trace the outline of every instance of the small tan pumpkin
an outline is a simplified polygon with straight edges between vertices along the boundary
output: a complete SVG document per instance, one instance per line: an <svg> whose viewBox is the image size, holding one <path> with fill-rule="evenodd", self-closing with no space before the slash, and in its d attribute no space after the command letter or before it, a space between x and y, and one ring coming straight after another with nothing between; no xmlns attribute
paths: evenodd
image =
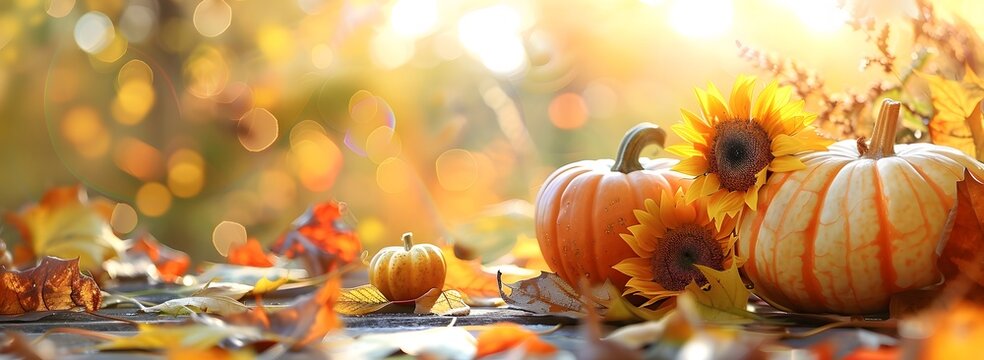
<svg viewBox="0 0 984 360"><path fill-rule="evenodd" d="M443 289L447 267L441 251L438 247L430 244L423 244L413 245L411 232L402 235L403 246L394 246L381 249L370 261L369 270L370 283L380 291L390 301L412 300L418 298L434 288Z"/></svg>
<svg viewBox="0 0 984 360"><path fill-rule="evenodd" d="M615 160L610 159L578 161L561 167L548 177L537 194L535 218L536 233L540 248L550 269L577 289L582 278L588 280L590 284L602 284L608 279L621 290L629 278L611 267L625 259L637 256L620 235L628 233L627 227L638 224L633 211L644 208L644 200L659 197L661 191L675 191L678 187L690 185L687 176L670 170L678 161L674 159L650 159L638 157L645 146L653 144L663 147L666 135L664 130L651 123L642 123L629 130L624 137Z"/></svg>
<svg viewBox="0 0 984 360"><path fill-rule="evenodd" d="M936 264L942 244L947 239L957 203L957 184L968 170L978 182L984 178L984 165L953 148L929 144L894 145L900 103L885 100L869 145L860 140L846 140L831 145L828 151L806 154L801 159L807 168L793 172L775 174L763 188L756 211L746 210L739 228L738 255L747 259L743 269L754 285L755 293L778 308L800 312L852 314L870 314L887 311L891 295L939 283L941 276Z"/></svg>

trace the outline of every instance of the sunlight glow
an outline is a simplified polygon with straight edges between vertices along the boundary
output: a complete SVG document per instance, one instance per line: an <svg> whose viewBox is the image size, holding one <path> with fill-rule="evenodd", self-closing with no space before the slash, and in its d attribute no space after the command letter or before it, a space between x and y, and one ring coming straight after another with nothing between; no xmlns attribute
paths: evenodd
<svg viewBox="0 0 984 360"><path fill-rule="evenodd" d="M734 14L732 2L728 0L676 0L671 4L668 15L670 26L679 33L685 36L695 38L710 38L722 35L731 29Z"/></svg>
<svg viewBox="0 0 984 360"><path fill-rule="evenodd" d="M521 72L527 65L527 58L520 34L521 30L521 17L517 10L505 5L498 5L473 11L462 16L458 24L458 31L459 39L465 48L474 55L490 70L496 73L506 75Z"/></svg>
<svg viewBox="0 0 984 360"><path fill-rule="evenodd" d="M436 0L398 0L391 9L390 20L391 25L396 34L408 38L419 38L430 34L436 29L438 22L438 5Z"/></svg>
<svg viewBox="0 0 984 360"><path fill-rule="evenodd" d="M795 13L798 18L809 30L818 33L829 33L842 28L849 17L848 12L839 7L837 0L782 0L781 3Z"/></svg>

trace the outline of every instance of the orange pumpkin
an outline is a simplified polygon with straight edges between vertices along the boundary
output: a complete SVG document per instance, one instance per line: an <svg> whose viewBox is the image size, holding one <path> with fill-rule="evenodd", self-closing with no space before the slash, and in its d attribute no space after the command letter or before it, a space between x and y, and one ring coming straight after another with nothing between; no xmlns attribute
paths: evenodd
<svg viewBox="0 0 984 360"><path fill-rule="evenodd" d="M434 288L443 289L447 267L441 251L438 247L430 244L423 244L413 245L411 232L402 235L403 246L396 246L383 248L371 259L369 267L370 283L375 287L389 300L393 301L412 300L418 298Z"/></svg>
<svg viewBox="0 0 984 360"><path fill-rule="evenodd" d="M868 314L886 311L892 294L937 284L942 279L937 266L938 252L949 233L957 202L957 183L964 180L965 168L977 179L984 179L984 165L953 148L928 144L895 145L894 140L899 114L899 103L885 100L869 146L862 139L841 141L830 146L828 151L808 154L801 157L806 169L772 176L760 194L757 211L746 211L740 224L738 254L747 259L743 269L754 285L755 293L778 308L801 312L850 314Z"/></svg>
<svg viewBox="0 0 984 360"><path fill-rule="evenodd" d="M665 140L666 132L654 124L643 123L629 130L623 139L616 159L588 160L571 163L560 168L548 177L537 194L535 218L536 233L540 248L550 269L577 289L581 279L587 279L590 284L602 284L607 279L622 289L629 278L611 267L624 259L637 256L619 235L628 233L627 227L639 224L632 211L644 208L644 201L649 198L657 198L662 190L675 191L679 186L688 185L690 181L685 175L670 170L678 161L674 159L650 159L638 157L645 146L653 144L663 147Z"/></svg>

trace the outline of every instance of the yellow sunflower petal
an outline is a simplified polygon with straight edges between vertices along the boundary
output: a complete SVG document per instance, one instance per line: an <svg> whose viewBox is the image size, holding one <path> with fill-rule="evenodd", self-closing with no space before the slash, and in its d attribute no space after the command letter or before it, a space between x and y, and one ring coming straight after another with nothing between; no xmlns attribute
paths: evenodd
<svg viewBox="0 0 984 360"><path fill-rule="evenodd" d="M641 225L647 228L645 231L653 233L654 236L661 237L665 232L665 228L658 216L654 216L654 214L643 210L634 210L634 214ZM630 231L633 229L630 226ZM642 232L642 229L638 230ZM633 231L634 235L635 231Z"/></svg>
<svg viewBox="0 0 984 360"><path fill-rule="evenodd" d="M734 215L741 211L744 205L744 201L745 192L740 192L737 191L733 192L727 192L717 203L715 211L708 214L715 220L715 227L719 229L723 226L723 222L726 216L730 215Z"/></svg>
<svg viewBox="0 0 984 360"><path fill-rule="evenodd" d="M625 259L613 266L614 269L623 273L635 279L647 280L651 281L653 278L651 259L647 258L635 257L637 258L629 258Z"/></svg>
<svg viewBox="0 0 984 360"><path fill-rule="evenodd" d="M702 156L694 156L684 159L671 168L675 171L685 174L695 176L701 175L706 173L708 169L708 164L707 159Z"/></svg>
<svg viewBox="0 0 984 360"><path fill-rule="evenodd" d="M684 123L688 125L693 129L701 133L708 134L711 132L712 128L706 121L697 115L685 109L681 109L681 113L684 120Z"/></svg>
<svg viewBox="0 0 984 360"><path fill-rule="evenodd" d="M671 195L664 191L661 194L660 210L659 215L662 222L669 229L674 229L680 225L680 221L676 218L674 209L675 205L675 202Z"/></svg>
<svg viewBox="0 0 984 360"><path fill-rule="evenodd" d="M709 196L720 189L720 179L718 175L714 173L706 174L706 177L704 184L699 196L704 197Z"/></svg>
<svg viewBox="0 0 984 360"><path fill-rule="evenodd" d="M787 155L791 155L809 151L821 151L826 150L829 143L813 131L801 131L792 135L780 134L773 138L771 149L773 156L777 157Z"/></svg>
<svg viewBox="0 0 984 360"><path fill-rule="evenodd" d="M769 170L775 172L786 172L793 171L805 168L805 164L797 157L788 155L786 156L781 156L777 157L771 162L769 166Z"/></svg>
<svg viewBox="0 0 984 360"><path fill-rule="evenodd" d="M691 203L699 198L703 188L708 176L698 176L690 185L687 191L685 196L685 200L687 203Z"/></svg>
<svg viewBox="0 0 984 360"><path fill-rule="evenodd" d="M683 157L700 156L704 156L704 153L696 149L692 145L682 144L674 145L664 148L667 152Z"/></svg>
<svg viewBox="0 0 984 360"><path fill-rule="evenodd" d="M634 288L640 292L645 293L656 295L663 293L672 292L667 290L658 284L651 280L642 279L638 278L630 278L626 285L628 287Z"/></svg>
<svg viewBox="0 0 984 360"><path fill-rule="evenodd" d="M778 86L778 82L772 80L759 94L752 109L752 117L760 121L765 129L768 131L770 127L774 126L777 119L774 119L770 116L774 110L773 102Z"/></svg>
<svg viewBox="0 0 984 360"><path fill-rule="evenodd" d="M697 144L706 144L708 140L704 138L701 133L686 125L687 124L678 123L671 126L671 129L679 136L685 140L690 143Z"/></svg>
<svg viewBox="0 0 984 360"><path fill-rule="evenodd" d="M698 88L696 91L699 105L700 105L703 115L708 124L712 127L721 120L725 120L730 117L726 108L723 103L719 95L716 97L712 97L708 92Z"/></svg>
<svg viewBox="0 0 984 360"><path fill-rule="evenodd" d="M730 101L730 109L733 116L738 119L749 119L751 116L751 103L752 91L756 78L749 76L741 75L738 78L732 90Z"/></svg>

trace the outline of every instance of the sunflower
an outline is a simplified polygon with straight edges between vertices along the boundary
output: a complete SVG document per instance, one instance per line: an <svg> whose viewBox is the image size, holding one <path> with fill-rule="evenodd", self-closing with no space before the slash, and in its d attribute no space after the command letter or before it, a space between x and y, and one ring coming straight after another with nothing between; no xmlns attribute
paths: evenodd
<svg viewBox="0 0 984 360"><path fill-rule="evenodd" d="M804 101L790 101L792 88L780 86L774 81L767 85L754 102L752 94L755 81L753 77L739 76L734 86L728 104L714 85L710 84L707 90L696 89L701 115L682 109L684 122L671 127L687 143L668 147L666 151L684 157L673 169L695 177L687 196L688 203L700 197L709 197L708 214L719 226L725 216L737 217L745 205L755 211L758 200L758 191L771 173L793 171L806 167L796 155L810 151L825 150L833 141L820 136L812 125L815 115L803 111Z"/></svg>
<svg viewBox="0 0 984 360"><path fill-rule="evenodd" d="M736 223L733 217L725 217L720 227L716 226L705 209L708 200L702 199L693 203L687 203L684 192L681 187L675 192L663 191L658 203L652 199L645 200L645 210L636 210L635 215L640 224L628 227L631 234L620 235L639 257L625 259L612 267L630 277L624 294L638 294L650 299L641 306L648 306L681 293L687 285L694 281L703 286L707 281L694 264L698 264L721 271L736 261L733 250L736 237L732 234Z"/></svg>

